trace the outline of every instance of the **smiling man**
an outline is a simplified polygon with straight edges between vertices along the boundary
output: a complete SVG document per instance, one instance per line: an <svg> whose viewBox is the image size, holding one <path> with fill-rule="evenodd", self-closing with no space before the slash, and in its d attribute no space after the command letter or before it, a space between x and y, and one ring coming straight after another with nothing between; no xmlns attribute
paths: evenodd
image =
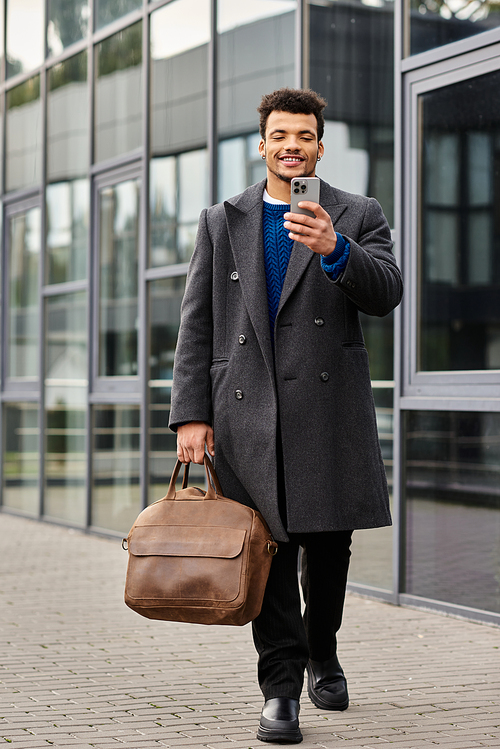
<svg viewBox="0 0 500 749"><path fill-rule="evenodd" d="M337 656L337 633L341 625L353 530L390 525L387 484L379 446L368 362L358 313L385 316L401 301L402 280L394 258L389 227L377 200L342 192L321 181L319 204L305 200L298 205L313 212L314 218L290 212L291 178L313 176L323 153L324 100L310 90L281 89L263 97L260 107L260 156L266 161L267 178L234 198L203 211L188 276L175 359L170 426L178 433L177 451L180 461L202 463L205 449L215 458L216 469L225 495L261 511L280 547L272 565L261 613L251 626L258 657L259 683L265 700L256 737L265 742L300 743L299 701L307 668L309 698L323 710L346 710L349 702L346 679ZM302 614L297 569L298 553L302 552L301 581L306 610Z"/></svg>

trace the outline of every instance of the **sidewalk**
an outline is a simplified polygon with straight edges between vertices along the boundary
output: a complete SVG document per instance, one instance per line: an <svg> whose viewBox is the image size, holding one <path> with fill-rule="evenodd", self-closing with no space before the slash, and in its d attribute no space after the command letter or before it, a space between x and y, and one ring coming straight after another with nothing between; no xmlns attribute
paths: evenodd
<svg viewBox="0 0 500 749"><path fill-rule="evenodd" d="M148 749L170 747L221 749L262 749L267 745L254 738L263 701L256 683L255 657L250 628L209 627L149 621L129 610L122 601L127 556L118 541L89 536L76 531L0 514L0 744L20 749L55 747ZM496 627L471 623L430 613L396 607L348 595L339 652L349 683L351 707L343 713L318 711L303 694L301 716L304 749L341 747L370 749L388 744L398 749L500 747L500 630Z"/></svg>

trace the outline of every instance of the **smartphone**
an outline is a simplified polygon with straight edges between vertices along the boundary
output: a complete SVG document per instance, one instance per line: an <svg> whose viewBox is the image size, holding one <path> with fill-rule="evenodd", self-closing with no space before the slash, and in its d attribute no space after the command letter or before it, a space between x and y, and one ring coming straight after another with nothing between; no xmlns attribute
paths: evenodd
<svg viewBox="0 0 500 749"><path fill-rule="evenodd" d="M319 204L320 182L319 177L302 177L300 178L292 178L291 183L291 212L309 216L314 218L315 214L306 209L297 207L298 202L304 200L312 201Z"/></svg>

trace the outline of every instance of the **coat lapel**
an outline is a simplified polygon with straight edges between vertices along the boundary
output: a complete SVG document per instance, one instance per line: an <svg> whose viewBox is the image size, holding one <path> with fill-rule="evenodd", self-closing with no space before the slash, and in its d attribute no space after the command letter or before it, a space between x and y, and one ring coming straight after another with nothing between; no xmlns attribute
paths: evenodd
<svg viewBox="0 0 500 749"><path fill-rule="evenodd" d="M306 246L299 242L295 242L292 251L279 304L278 314L286 303L315 254ZM335 227L337 221L347 208L347 204L340 204L336 199L333 190L328 184L321 180L320 191L320 204L330 216Z"/></svg>
<svg viewBox="0 0 500 749"><path fill-rule="evenodd" d="M274 370L269 324L269 317L263 247L262 209L263 193L266 182L265 180L248 189L241 195L224 203L228 233L244 300L262 352L270 371Z"/></svg>

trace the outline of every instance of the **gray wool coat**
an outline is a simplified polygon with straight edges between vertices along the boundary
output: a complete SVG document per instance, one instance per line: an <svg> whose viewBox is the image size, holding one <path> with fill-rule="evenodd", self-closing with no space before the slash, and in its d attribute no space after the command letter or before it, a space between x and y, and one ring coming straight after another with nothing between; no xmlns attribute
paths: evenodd
<svg viewBox="0 0 500 749"><path fill-rule="evenodd" d="M286 541L289 533L332 531L378 527L391 524L386 478L379 446L368 359L357 311L381 317L387 314L401 301L402 278L393 255L390 229L377 200L343 192L321 182L320 203L330 215L336 231L348 238L351 248L347 267L334 283L321 268L319 255L295 241L284 283L275 326L275 358L271 344L263 251L262 205L265 179L237 196L202 212L182 306L180 331L175 356L170 423L173 429L182 422L203 421L213 425L215 438L215 466L225 495L262 511L276 540ZM276 447L278 420L282 443L288 526L284 528L278 509Z"/></svg>

